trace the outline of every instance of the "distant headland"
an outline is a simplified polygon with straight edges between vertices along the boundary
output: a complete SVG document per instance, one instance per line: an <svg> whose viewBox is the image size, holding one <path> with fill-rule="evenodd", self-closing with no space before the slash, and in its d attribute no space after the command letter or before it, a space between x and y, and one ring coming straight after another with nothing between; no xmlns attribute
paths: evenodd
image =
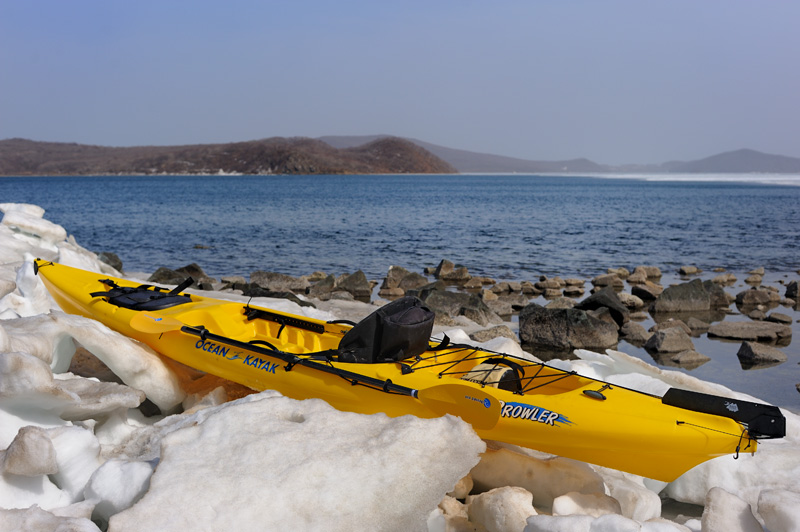
<svg viewBox="0 0 800 532"><path fill-rule="evenodd" d="M118 175L299 174L391 174L512 173L572 174L645 173L750 173L800 174L800 158L769 154L747 149L734 150L693 161L672 161L660 164L611 166L601 164L582 158L563 161L535 161L449 148L417 140L383 135L367 136L328 136L315 139L303 137L291 138L277 137L236 143L165 146L110 147L69 143L42 142L23 139L0 140L0 176L59 175Z"/></svg>

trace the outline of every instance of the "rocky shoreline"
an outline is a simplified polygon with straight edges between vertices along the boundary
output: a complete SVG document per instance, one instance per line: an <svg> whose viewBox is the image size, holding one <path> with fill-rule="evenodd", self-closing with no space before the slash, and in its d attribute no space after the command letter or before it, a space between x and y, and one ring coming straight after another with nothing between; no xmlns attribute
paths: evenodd
<svg viewBox="0 0 800 532"><path fill-rule="evenodd" d="M161 267L148 278L149 283L178 284L191 275L200 289L232 292L249 297L287 298L302 306L318 306L321 302L356 301L378 305L405 295L418 296L436 315L438 329L458 327L468 332L473 340L483 342L499 336L512 338L525 350L542 360L573 358L575 348L601 352L616 348L621 340L646 350L658 364L693 369L711 360L696 349L692 338L706 337L741 343L737 355L743 367L765 367L787 362L787 355L780 349L791 343L793 318L778 307L800 310L797 280L778 281L779 286L764 283L764 267L749 271L743 282L750 287L731 294L726 290L740 280L732 273L717 269L713 278L703 281L698 277L704 272L693 266L682 266L677 273L679 282L664 286L660 267L641 265L630 271L625 268L609 268L606 273L590 279L551 277L542 276L536 281L509 282L471 275L467 267L456 265L446 259L420 273L410 271L400 266L391 266L383 280L369 280L362 271L337 276L320 272L298 277L267 271L253 271L249 280L239 276L216 279L207 276L196 263L173 270ZM112 254L100 254L101 259L121 271L123 264ZM647 329L640 323L650 318L656 323ZM733 315L747 317L746 321L724 319Z"/></svg>

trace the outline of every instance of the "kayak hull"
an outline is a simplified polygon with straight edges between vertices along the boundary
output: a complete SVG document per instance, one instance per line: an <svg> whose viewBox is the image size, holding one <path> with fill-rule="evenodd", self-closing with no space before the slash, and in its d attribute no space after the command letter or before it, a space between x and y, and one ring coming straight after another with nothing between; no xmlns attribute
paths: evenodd
<svg viewBox="0 0 800 532"><path fill-rule="evenodd" d="M394 417L408 414L428 419L449 412L471 422L481 438L514 444L668 482L695 466L714 457L756 450L756 440L750 439L745 427L733 419L663 404L661 398L519 358L463 346L428 351L416 359L372 364L341 362L324 353L335 352L342 337L351 326L190 294L191 301L156 311L133 310L109 303L105 297L91 295L108 289L107 280L123 287L136 287L138 283L38 260L37 271L53 298L64 311L92 318L180 363L258 390L272 389L294 399L320 398L337 409L368 414L382 413ZM465 380L479 364L499 358L520 368L522 387L514 391ZM486 422L482 403L491 403L497 412L492 423ZM254 309L266 316L252 319ZM438 389L445 397L435 397Z"/></svg>

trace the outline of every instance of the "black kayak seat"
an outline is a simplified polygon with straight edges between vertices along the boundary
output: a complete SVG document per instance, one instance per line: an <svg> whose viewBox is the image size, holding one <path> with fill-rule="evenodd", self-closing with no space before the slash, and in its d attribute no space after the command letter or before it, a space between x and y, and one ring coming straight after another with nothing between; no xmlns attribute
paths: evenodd
<svg viewBox="0 0 800 532"><path fill-rule="evenodd" d="M180 285L169 291L149 285L141 285L137 287L121 287L109 279L100 280L111 288L107 291L90 293L91 297L105 297L108 303L124 308L140 311L154 311L169 308L192 301L191 296L179 293L193 283L193 279L189 277Z"/></svg>
<svg viewBox="0 0 800 532"><path fill-rule="evenodd" d="M395 362L419 355L429 349L429 342L433 327L435 315L417 298L408 296L384 305L358 323L342 337L338 347L339 360L345 362L366 363Z"/></svg>

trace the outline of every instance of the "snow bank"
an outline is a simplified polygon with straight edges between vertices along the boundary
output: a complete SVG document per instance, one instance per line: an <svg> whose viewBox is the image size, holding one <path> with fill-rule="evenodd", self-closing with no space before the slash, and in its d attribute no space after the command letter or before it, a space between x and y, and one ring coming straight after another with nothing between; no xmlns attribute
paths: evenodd
<svg viewBox="0 0 800 532"><path fill-rule="evenodd" d="M560 531L621 531L780 530L800 530L800 417L786 411L788 437L760 443L758 454L716 458L699 466L669 484L496 442L482 443L468 425L453 417L424 420L411 417L393 418L338 412L319 400L294 401L269 390L230 402L223 387L186 396L179 376L152 351L90 320L59 311L30 266L33 256L119 276L57 226L43 219L44 210L32 205L0 204L4 216L0 233L0 530L218 530L247 529ZM578 350L579 361L552 361L552 365L659 395L671 386L751 400L755 399L678 372L659 369L622 352L595 353ZM321 319L363 317L374 307L354 302L328 302L319 309L298 306L286 300L263 300L254 303ZM104 362L113 378L101 381L71 372L77 349ZM692 515L662 515L662 496L694 505ZM499 337L483 347L525 356L516 343ZM462 329L445 331L453 341L473 343ZM159 407L161 414L142 406L145 399ZM239 300L232 294L211 294L217 297Z"/></svg>

